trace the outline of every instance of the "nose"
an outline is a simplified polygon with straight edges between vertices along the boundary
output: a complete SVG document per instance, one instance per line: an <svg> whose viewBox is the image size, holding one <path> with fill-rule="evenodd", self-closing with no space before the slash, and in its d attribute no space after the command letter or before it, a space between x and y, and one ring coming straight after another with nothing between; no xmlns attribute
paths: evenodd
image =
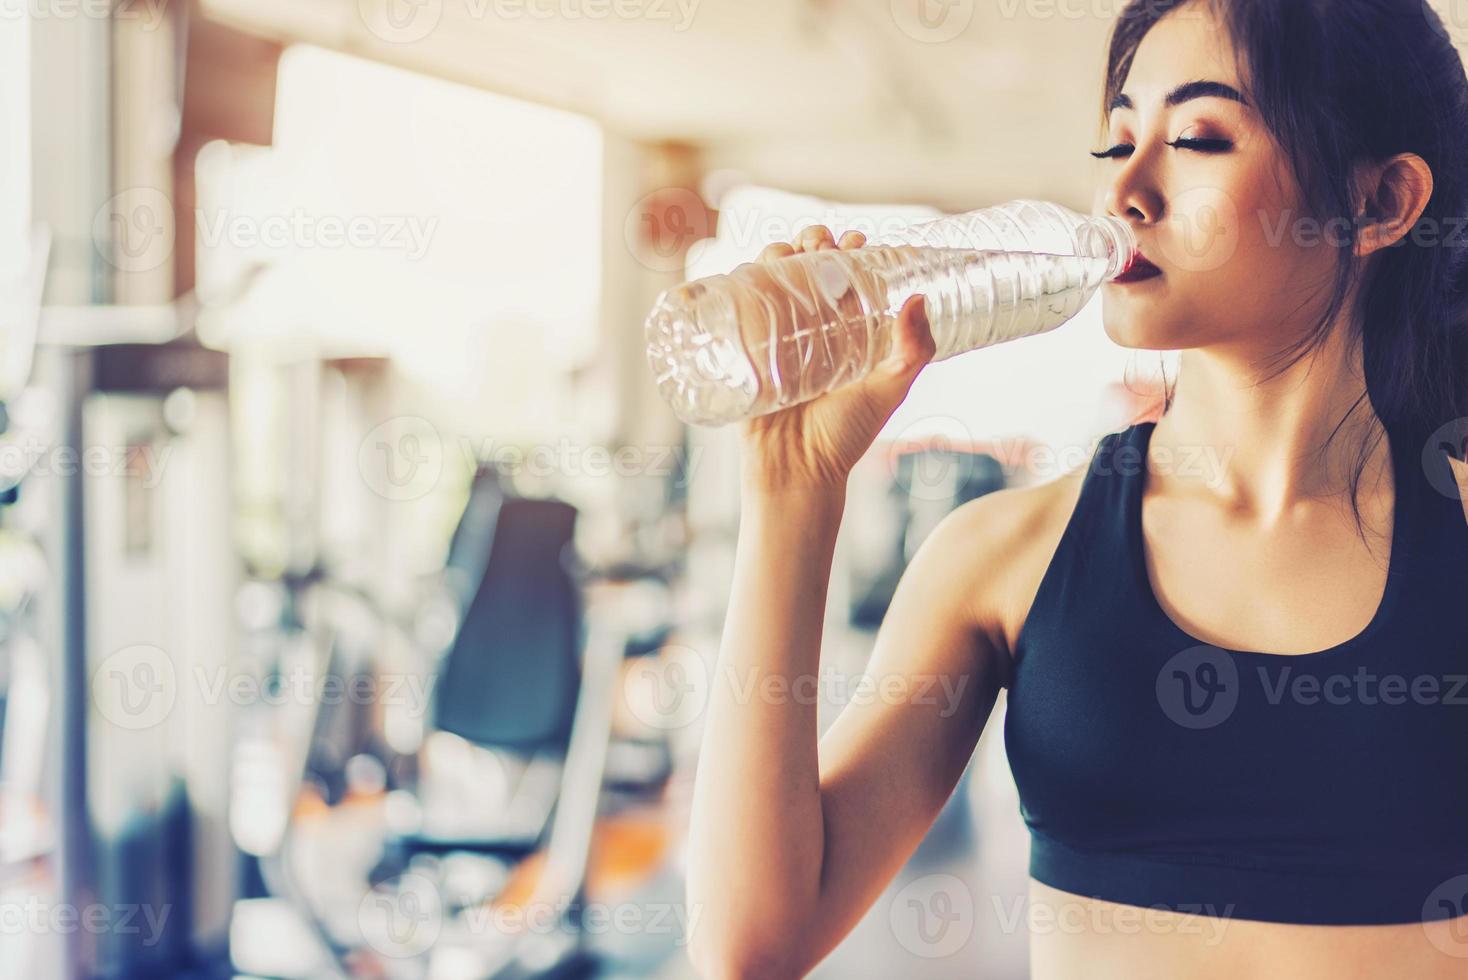
<svg viewBox="0 0 1468 980"><path fill-rule="evenodd" d="M1130 157L1125 159L1116 169L1105 188L1104 205L1106 214L1124 218L1136 224L1154 224L1162 219L1164 207L1163 198L1148 170L1140 150L1135 150Z"/></svg>

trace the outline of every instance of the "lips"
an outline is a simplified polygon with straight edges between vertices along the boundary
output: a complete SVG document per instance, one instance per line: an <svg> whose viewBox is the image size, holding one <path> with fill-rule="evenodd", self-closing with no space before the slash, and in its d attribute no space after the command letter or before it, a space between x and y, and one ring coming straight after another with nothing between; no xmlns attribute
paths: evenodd
<svg viewBox="0 0 1468 980"><path fill-rule="evenodd" d="M1124 283L1139 281L1153 278L1162 274L1161 269L1147 259L1139 250L1134 256L1124 271L1114 278L1113 282Z"/></svg>

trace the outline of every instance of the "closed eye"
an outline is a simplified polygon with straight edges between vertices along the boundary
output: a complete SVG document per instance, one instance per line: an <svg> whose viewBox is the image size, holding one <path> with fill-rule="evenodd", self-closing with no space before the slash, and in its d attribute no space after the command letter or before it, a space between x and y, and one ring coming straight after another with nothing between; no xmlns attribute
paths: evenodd
<svg viewBox="0 0 1468 980"><path fill-rule="evenodd" d="M1219 153L1231 150L1233 145L1230 140L1211 138L1178 138L1165 144L1176 148L1208 153ZM1132 144L1117 144L1103 151L1091 151L1090 155L1099 159L1122 157L1128 155L1135 149Z"/></svg>

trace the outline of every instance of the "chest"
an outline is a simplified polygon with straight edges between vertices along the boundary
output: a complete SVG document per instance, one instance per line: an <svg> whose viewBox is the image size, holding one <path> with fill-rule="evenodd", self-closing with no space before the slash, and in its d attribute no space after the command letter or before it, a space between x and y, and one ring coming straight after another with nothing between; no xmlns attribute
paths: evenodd
<svg viewBox="0 0 1468 980"><path fill-rule="evenodd" d="M1184 631L1202 641L1233 649L1282 654L1313 652L1341 644L1363 631L1374 617L1386 591L1393 528L1389 500L1363 500L1364 541L1346 512L1328 505L1311 506L1267 528L1196 503L1160 499L1143 502L1142 521L1148 577L1159 607Z"/></svg>

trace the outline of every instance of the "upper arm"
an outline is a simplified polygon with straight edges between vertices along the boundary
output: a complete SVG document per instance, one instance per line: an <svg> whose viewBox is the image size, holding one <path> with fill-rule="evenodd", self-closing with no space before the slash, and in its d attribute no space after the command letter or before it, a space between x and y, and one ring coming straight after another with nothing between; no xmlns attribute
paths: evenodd
<svg viewBox="0 0 1468 980"><path fill-rule="evenodd" d="M1009 568L1028 543L1046 498L1043 487L1001 490L966 503L947 515L921 544L898 583L861 682L818 745L824 833L818 936L811 936L810 963L824 956L857 922L914 851L953 790L975 748L1002 685L1007 682L1010 657L1000 621L1011 589Z"/></svg>

